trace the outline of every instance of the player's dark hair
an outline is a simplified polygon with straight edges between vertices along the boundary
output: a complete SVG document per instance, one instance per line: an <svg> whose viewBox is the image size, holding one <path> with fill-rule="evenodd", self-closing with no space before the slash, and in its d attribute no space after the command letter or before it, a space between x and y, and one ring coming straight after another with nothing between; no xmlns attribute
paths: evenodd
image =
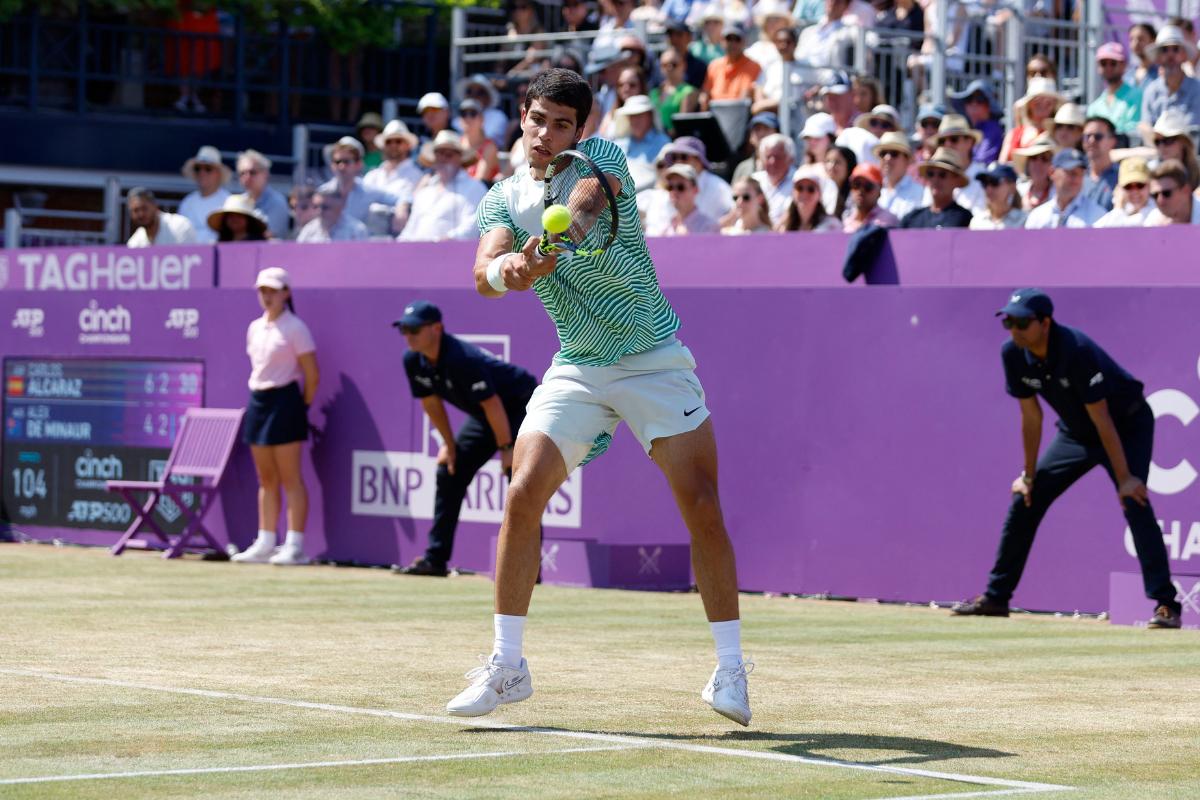
<svg viewBox="0 0 1200 800"><path fill-rule="evenodd" d="M572 108L576 111L578 128L583 128L591 112L593 100L591 88L585 79L576 72L561 68L552 68L539 73L530 84L525 98L525 110L528 111L534 100L542 99Z"/></svg>

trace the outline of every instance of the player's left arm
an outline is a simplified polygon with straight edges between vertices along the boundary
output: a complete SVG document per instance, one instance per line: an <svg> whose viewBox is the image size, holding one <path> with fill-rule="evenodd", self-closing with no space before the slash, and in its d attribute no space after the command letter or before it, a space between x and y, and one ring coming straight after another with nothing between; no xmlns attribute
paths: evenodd
<svg viewBox="0 0 1200 800"><path fill-rule="evenodd" d="M1111 465L1118 488L1119 501L1124 505L1125 498L1129 498L1140 505L1145 506L1148 501L1148 493L1145 484L1136 476L1131 474L1121 441L1109 412L1107 399L1102 399L1096 402L1084 404L1087 412L1099 435L1103 447Z"/></svg>

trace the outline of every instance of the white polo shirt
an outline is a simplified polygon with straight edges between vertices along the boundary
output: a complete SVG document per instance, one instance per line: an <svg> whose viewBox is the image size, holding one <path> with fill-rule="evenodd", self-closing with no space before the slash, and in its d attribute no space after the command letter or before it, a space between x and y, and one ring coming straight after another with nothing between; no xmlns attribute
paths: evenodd
<svg viewBox="0 0 1200 800"><path fill-rule="evenodd" d="M315 351L315 345L311 333L303 321L286 309L273 321L268 320L265 313L251 322L247 330L246 346L251 365L251 372L248 382L249 389L256 391L278 388L300 380L303 374L298 361L299 356Z"/></svg>

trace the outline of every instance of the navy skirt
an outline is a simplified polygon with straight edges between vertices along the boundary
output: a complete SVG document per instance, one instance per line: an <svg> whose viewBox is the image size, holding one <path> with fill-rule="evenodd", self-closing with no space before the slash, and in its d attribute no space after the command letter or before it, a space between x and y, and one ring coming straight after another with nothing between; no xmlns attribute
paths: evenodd
<svg viewBox="0 0 1200 800"><path fill-rule="evenodd" d="M285 386L272 389L252 392L243 422L242 439L245 444L265 446L286 444L306 440L308 436L308 424L305 405L298 383L293 382Z"/></svg>

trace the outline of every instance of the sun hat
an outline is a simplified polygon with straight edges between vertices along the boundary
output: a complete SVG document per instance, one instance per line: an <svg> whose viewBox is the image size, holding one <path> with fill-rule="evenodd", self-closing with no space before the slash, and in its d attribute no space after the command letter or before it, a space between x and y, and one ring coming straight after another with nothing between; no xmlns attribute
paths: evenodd
<svg viewBox="0 0 1200 800"><path fill-rule="evenodd" d="M210 145L200 147L195 156L188 159L182 167L181 172L184 177L195 180L195 168L200 164L215 166L221 171L221 183L227 183L232 178L232 170L222 162L221 154L216 147Z"/></svg>
<svg viewBox="0 0 1200 800"><path fill-rule="evenodd" d="M416 148L419 143L417 136L411 132L403 121L399 120L392 120L387 123L380 134L375 137L375 145L378 149L382 149L387 141L392 139L399 138L403 139L409 143L410 148Z"/></svg>
<svg viewBox="0 0 1200 800"><path fill-rule="evenodd" d="M1175 25L1166 25L1157 32L1154 44L1146 48L1147 53L1151 58L1155 58L1159 47L1175 45L1182 47L1190 60L1196 57L1196 48L1187 38L1182 29Z"/></svg>
<svg viewBox="0 0 1200 800"><path fill-rule="evenodd" d="M436 162L436 151L440 149L455 149L462 157L462 166L469 166L479 159L477 154L471 147L464 145L459 134L452 130L443 130L438 133L432 142L426 142L422 147L418 157L418 164L430 169Z"/></svg>
<svg viewBox="0 0 1200 800"><path fill-rule="evenodd" d="M899 129L900 125L899 113L893 106L886 104L880 104L873 107L870 112L864 113L857 116L853 124L860 128L869 129L869 124L872 119L881 119L891 123L895 129Z"/></svg>
<svg viewBox="0 0 1200 800"><path fill-rule="evenodd" d="M947 93L952 105L958 113L964 114L967 101L977 94L982 95L989 106L990 113L994 116L1002 112L996 100L990 82L985 79L974 79L961 91Z"/></svg>
<svg viewBox="0 0 1200 800"><path fill-rule="evenodd" d="M941 120L937 133L934 137L934 142L940 146L943 140L951 136L968 136L977 144L982 140L983 136L982 132L972 127L965 116L958 114L946 114Z"/></svg>
<svg viewBox="0 0 1200 800"><path fill-rule="evenodd" d="M880 140L879 144L875 145L871 152L878 158L882 158L882 153L887 151L898 152L902 153L911 159L914 154L907 136L903 133L899 131L891 131L883 134Z"/></svg>
<svg viewBox="0 0 1200 800"><path fill-rule="evenodd" d="M681 136L668 145L668 153L678 154L697 157L706 169L711 169L710 163L707 159L706 152L706 148L703 142L696 137L690 136Z"/></svg>
<svg viewBox="0 0 1200 800"><path fill-rule="evenodd" d="M1146 160L1138 157L1129 157L1120 162L1118 177L1118 185L1123 188L1132 183L1148 184L1152 178Z"/></svg>
<svg viewBox="0 0 1200 800"><path fill-rule="evenodd" d="M616 110L615 114L623 116L632 116L644 113L651 113L656 109L647 95L633 95L627 99L621 107Z"/></svg>
<svg viewBox="0 0 1200 800"><path fill-rule="evenodd" d="M1162 113L1153 126L1153 138L1154 142L1161 138L1172 138L1185 135L1189 140L1195 141L1189 118L1186 114L1175 109L1171 109Z"/></svg>
<svg viewBox="0 0 1200 800"><path fill-rule="evenodd" d="M429 109L449 109L449 103L445 96L437 92L430 92L422 96L419 101L416 108L418 115Z"/></svg>
<svg viewBox="0 0 1200 800"><path fill-rule="evenodd" d="M485 75L480 74L476 74L461 80L460 80L456 88L456 95L460 97L466 97L468 90L474 86L480 87L486 90L488 95L488 103L487 108L495 107L499 100L499 95L495 87L492 83Z"/></svg>
<svg viewBox="0 0 1200 800"><path fill-rule="evenodd" d="M1084 108L1078 104L1069 102L1061 105L1055 114L1052 120L1047 123L1047 132L1053 133L1054 129L1060 125L1076 126L1082 128L1086 122L1087 116Z"/></svg>
<svg viewBox="0 0 1200 800"><path fill-rule="evenodd" d="M360 118L355 127L356 131L361 131L361 129L369 127L378 130L384 128L384 123L381 115L376 112L365 112Z"/></svg>
<svg viewBox="0 0 1200 800"><path fill-rule="evenodd" d="M227 214L234 214L247 217L251 228L257 229L260 234L268 227L268 221L265 215L255 207L254 202L249 194L232 194L225 199L221 208L213 211L207 215L207 226L214 231L220 231L222 221Z"/></svg>
<svg viewBox="0 0 1200 800"><path fill-rule="evenodd" d="M960 156L956 152L944 147L938 147L932 157L918 165L918 171L923 177L931 169L942 169L952 174L955 178L959 188L966 186L969 182Z"/></svg>
<svg viewBox="0 0 1200 800"><path fill-rule="evenodd" d="M333 160L333 154L336 149L344 147L354 149L358 154L360 159L364 156L365 150L361 142L353 136L343 136L333 143L324 146L322 151L326 163L331 165Z"/></svg>
<svg viewBox="0 0 1200 800"><path fill-rule="evenodd" d="M1039 76L1031 78L1028 82L1025 94L1015 102L1015 106L1022 119L1026 118L1027 107L1032 100L1041 97L1051 97L1056 101L1055 110L1066 102L1066 98L1059 93L1056 83L1053 79Z"/></svg>
<svg viewBox="0 0 1200 800"><path fill-rule="evenodd" d="M290 277L286 270L281 267L269 267L260 271L257 275L255 284L255 288L265 287L280 290L290 287Z"/></svg>
<svg viewBox="0 0 1200 800"><path fill-rule="evenodd" d="M1029 158L1039 156L1046 153L1053 153L1057 151L1058 147L1048 132L1038 136L1027 146L1013 150L1013 164L1015 169L1023 175L1027 175L1026 163Z"/></svg>

